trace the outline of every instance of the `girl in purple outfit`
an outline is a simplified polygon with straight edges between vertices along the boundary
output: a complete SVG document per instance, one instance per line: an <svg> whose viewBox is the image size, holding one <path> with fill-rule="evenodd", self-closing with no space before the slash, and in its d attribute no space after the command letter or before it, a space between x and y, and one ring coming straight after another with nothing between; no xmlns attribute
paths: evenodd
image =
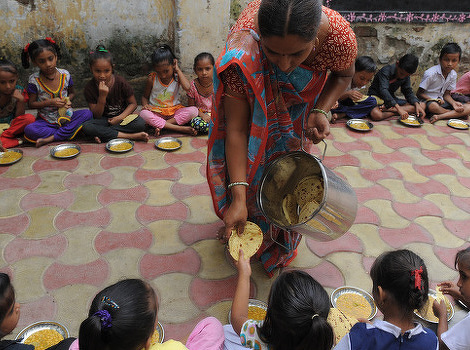
<svg viewBox="0 0 470 350"><path fill-rule="evenodd" d="M91 110L83 110L73 111L71 107L71 101L75 95L72 78L67 70L57 68L57 61L60 57L60 49L53 39L48 38L35 41L25 46L21 54L23 68L29 68L31 62L40 69L29 77L27 89L29 96L29 108L38 110L37 120L25 128L25 138L30 141L36 143L36 148L54 141L72 140L81 129L84 122L92 118Z"/></svg>

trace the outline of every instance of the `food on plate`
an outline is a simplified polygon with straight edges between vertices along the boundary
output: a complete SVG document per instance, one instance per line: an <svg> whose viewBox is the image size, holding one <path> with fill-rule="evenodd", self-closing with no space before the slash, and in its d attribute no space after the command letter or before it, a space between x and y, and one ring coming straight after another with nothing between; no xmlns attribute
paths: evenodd
<svg viewBox="0 0 470 350"><path fill-rule="evenodd" d="M79 150L75 148L64 148L66 149L61 149L57 150L54 152L54 156L60 158L64 158L71 157L79 153Z"/></svg>
<svg viewBox="0 0 470 350"><path fill-rule="evenodd" d="M368 130L370 129L369 125L365 122L354 122L350 124L351 127L355 129L364 130Z"/></svg>
<svg viewBox="0 0 470 350"><path fill-rule="evenodd" d="M363 296L356 293L344 293L339 295L336 301L336 307L343 312L348 315L357 318L361 318L368 319L372 312L372 308L368 300Z"/></svg>
<svg viewBox="0 0 470 350"><path fill-rule="evenodd" d="M248 308L248 319L250 319L260 321L264 320L266 315L266 309L262 308L262 307L251 305L249 305Z"/></svg>
<svg viewBox="0 0 470 350"><path fill-rule="evenodd" d="M129 150L132 148L132 144L128 142L120 142L122 143L118 143L110 145L109 149L112 151L121 152Z"/></svg>
<svg viewBox="0 0 470 350"><path fill-rule="evenodd" d="M164 149L175 149L181 146L180 145L177 141L167 141L159 144L158 147Z"/></svg>
<svg viewBox="0 0 470 350"><path fill-rule="evenodd" d="M7 164L12 163L18 160L22 157L22 154L18 152L10 151L5 151L7 152L2 152L0 158L0 164Z"/></svg>
<svg viewBox="0 0 470 350"><path fill-rule="evenodd" d="M228 242L228 246L230 254L234 260L238 261L239 257L239 250L242 250L246 259L252 256L257 252L260 247L263 240L263 234L259 226L254 223L247 221L242 235L238 235L237 231L233 229L230 237Z"/></svg>
<svg viewBox="0 0 470 350"><path fill-rule="evenodd" d="M334 344L338 344L339 341L343 338L358 321L356 318L347 315L336 308L331 308L328 316L327 321L333 329L334 335Z"/></svg>
<svg viewBox="0 0 470 350"><path fill-rule="evenodd" d="M158 329L155 329L155 330L152 335L150 340L150 344L155 344L160 342L160 334Z"/></svg>
<svg viewBox="0 0 470 350"><path fill-rule="evenodd" d="M35 332L25 339L23 343L28 344L35 346L35 350L43 350L52 346L58 343L64 339L60 333L55 330L51 329L43 329Z"/></svg>

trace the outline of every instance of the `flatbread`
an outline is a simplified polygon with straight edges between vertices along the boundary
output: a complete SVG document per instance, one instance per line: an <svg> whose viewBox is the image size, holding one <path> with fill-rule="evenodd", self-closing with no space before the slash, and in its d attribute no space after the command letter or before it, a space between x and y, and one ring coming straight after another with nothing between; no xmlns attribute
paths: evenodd
<svg viewBox="0 0 470 350"><path fill-rule="evenodd" d="M297 211L297 201L295 196L291 194L287 194L284 198L282 203L282 207L283 213L289 225L293 225L298 223L299 221L299 217Z"/></svg>
<svg viewBox="0 0 470 350"><path fill-rule="evenodd" d="M300 207L302 207L307 203L313 201L317 201L315 202L321 203L323 196L324 187L323 182L323 178L316 176L308 176L302 180L298 183L294 190L294 194Z"/></svg>
<svg viewBox="0 0 470 350"><path fill-rule="evenodd" d="M140 115L137 114L130 114L124 118L119 125L124 126L128 124L134 120Z"/></svg>
<svg viewBox="0 0 470 350"><path fill-rule="evenodd" d="M298 223L302 223L310 219L311 218L313 213L318 209L320 205L316 201L312 200L301 207L301 209L299 215Z"/></svg>
<svg viewBox="0 0 470 350"><path fill-rule="evenodd" d="M229 239L228 244L229 251L234 260L238 261L239 257L239 250L242 250L246 259L252 256L257 252L260 247L263 240L263 234L259 226L251 222L247 221L245 227L243 234L239 236L234 228L232 231L232 233Z"/></svg>
<svg viewBox="0 0 470 350"><path fill-rule="evenodd" d="M343 313L337 308L331 308L328 316L327 321L333 329L334 335L334 344L336 345L350 330L358 321L356 318L347 315Z"/></svg>

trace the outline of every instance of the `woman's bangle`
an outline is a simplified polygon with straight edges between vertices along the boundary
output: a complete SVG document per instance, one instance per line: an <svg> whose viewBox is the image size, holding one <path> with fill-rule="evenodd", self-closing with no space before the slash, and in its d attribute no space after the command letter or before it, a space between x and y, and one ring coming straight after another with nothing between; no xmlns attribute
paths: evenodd
<svg viewBox="0 0 470 350"><path fill-rule="evenodd" d="M233 182L228 185L228 189L231 189L232 187L240 185L248 187L250 185L246 182L240 181L242 182Z"/></svg>
<svg viewBox="0 0 470 350"><path fill-rule="evenodd" d="M310 113L314 113L314 112L318 113L322 113L327 119L328 117L328 113L322 109L314 108L313 107L310 111Z"/></svg>

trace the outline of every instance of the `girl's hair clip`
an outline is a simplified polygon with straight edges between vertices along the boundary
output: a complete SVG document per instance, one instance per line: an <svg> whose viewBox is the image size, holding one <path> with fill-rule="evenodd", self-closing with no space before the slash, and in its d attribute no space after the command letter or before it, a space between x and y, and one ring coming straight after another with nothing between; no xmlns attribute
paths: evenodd
<svg viewBox="0 0 470 350"><path fill-rule="evenodd" d="M24 52L28 52L28 51L30 44L28 43L24 48Z"/></svg>
<svg viewBox="0 0 470 350"><path fill-rule="evenodd" d="M45 39L51 43L54 44L56 44L56 42L50 37L46 37Z"/></svg>
<svg viewBox="0 0 470 350"><path fill-rule="evenodd" d="M108 53L109 51L108 50L103 48L100 48L96 51L101 52Z"/></svg>
<svg viewBox="0 0 470 350"><path fill-rule="evenodd" d="M119 305L108 297L107 296L103 296L101 299L101 302L105 305L109 306L115 309L119 309L120 308Z"/></svg>

